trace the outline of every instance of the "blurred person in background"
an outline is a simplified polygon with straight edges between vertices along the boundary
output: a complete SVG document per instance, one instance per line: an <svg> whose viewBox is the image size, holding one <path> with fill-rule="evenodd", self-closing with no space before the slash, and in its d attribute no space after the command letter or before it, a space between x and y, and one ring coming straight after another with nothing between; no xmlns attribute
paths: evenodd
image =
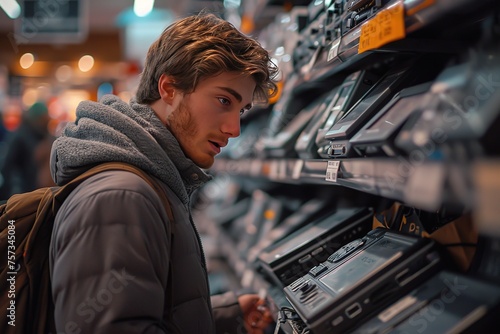
<svg viewBox="0 0 500 334"><path fill-rule="evenodd" d="M207 12L180 20L170 25L150 47L135 99L127 103L113 95L105 95L99 102L83 101L76 109L76 121L67 125L52 147L51 162L52 176L58 185L65 184L93 166L112 161L123 162L137 166L161 182L172 207L174 219L170 221L160 198L152 188L138 176L126 171L106 171L90 178L77 187L63 203L56 217L50 251L50 271L57 332L100 333L244 333L261 334L270 324L272 319L264 300L255 294L242 294L238 296L233 292L210 296L207 268L201 241L190 211L191 194L211 178L201 169L211 167L215 157L231 138L240 135L240 117L257 100L266 101L277 88L273 80L277 69L271 62L268 52L255 40L244 35L228 22Z"/></svg>
<svg viewBox="0 0 500 334"><path fill-rule="evenodd" d="M47 105L43 102L35 102L27 111L23 116L21 123L13 133L8 136L7 143L7 148L0 172L2 181L0 188L0 199L4 200L16 193L28 192L44 186L53 186L54 182L46 177L51 174L47 169L49 166L48 160L50 156L50 146L53 141L52 136L48 129L49 118Z"/></svg>

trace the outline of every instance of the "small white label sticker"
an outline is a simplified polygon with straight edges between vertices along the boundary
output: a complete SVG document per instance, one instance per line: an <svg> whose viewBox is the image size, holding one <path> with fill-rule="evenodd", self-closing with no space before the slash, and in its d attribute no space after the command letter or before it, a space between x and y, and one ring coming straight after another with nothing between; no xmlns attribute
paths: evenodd
<svg viewBox="0 0 500 334"><path fill-rule="evenodd" d="M338 171L340 166L340 161L328 161L326 172L326 181L333 182L337 182Z"/></svg>

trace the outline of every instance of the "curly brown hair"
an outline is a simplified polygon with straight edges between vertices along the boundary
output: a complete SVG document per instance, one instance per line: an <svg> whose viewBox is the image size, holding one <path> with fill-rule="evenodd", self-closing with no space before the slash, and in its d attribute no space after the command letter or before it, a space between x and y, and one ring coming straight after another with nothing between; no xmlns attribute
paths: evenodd
<svg viewBox="0 0 500 334"><path fill-rule="evenodd" d="M260 102L267 102L269 98L275 94L277 89L274 79L278 71L276 65L272 63L268 52L254 39L244 35L230 23L210 13L202 13L178 20L166 28L158 39L150 46L136 95L138 103L150 104L159 99L158 82L161 75L165 74L172 77L174 82L174 87L186 93L190 93L194 91L200 79L217 75L223 72L238 72L252 76L256 83L256 88L254 94L254 100Z"/></svg>

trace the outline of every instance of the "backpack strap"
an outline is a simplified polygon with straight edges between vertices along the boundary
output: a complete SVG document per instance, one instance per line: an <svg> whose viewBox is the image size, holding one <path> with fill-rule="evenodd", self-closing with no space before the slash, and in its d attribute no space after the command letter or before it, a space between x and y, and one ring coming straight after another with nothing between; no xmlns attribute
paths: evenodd
<svg viewBox="0 0 500 334"><path fill-rule="evenodd" d="M164 190L154 178L139 168L129 164L120 162L108 162L97 165L85 172L58 189L54 195L56 200L54 204L60 206L66 197L81 183L87 179L95 175L105 171L116 170L122 170L131 172L139 176L153 188L162 201L166 210L169 220L173 221L173 213L167 196ZM59 207L54 207L54 213Z"/></svg>
<svg viewBox="0 0 500 334"><path fill-rule="evenodd" d="M101 172L112 170L122 170L131 172L139 176L149 184L155 191L163 203L165 210L170 221L173 222L174 218L170 203L166 194L161 186L154 178L139 168L129 164L120 162L108 162L96 166L88 170L61 187L38 189L45 191L41 203L44 203L38 209L37 215L45 218L50 211L54 217L63 202L78 185L87 179ZM27 247L32 244L30 239L34 239L39 237L40 224L37 224L32 232L29 236L25 247L24 256L29 258L31 251L34 247ZM51 227L46 234L43 237L50 239ZM171 235L167 235L168 239L171 240Z"/></svg>

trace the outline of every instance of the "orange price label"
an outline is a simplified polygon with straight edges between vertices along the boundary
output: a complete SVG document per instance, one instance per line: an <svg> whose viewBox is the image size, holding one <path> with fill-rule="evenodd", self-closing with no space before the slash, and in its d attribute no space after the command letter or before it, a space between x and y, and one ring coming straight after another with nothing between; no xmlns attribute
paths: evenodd
<svg viewBox="0 0 500 334"><path fill-rule="evenodd" d="M361 30L358 51L359 54L368 50L375 49L390 42L405 38L404 6L403 0L400 0L386 8L382 10L371 19L361 26Z"/></svg>

